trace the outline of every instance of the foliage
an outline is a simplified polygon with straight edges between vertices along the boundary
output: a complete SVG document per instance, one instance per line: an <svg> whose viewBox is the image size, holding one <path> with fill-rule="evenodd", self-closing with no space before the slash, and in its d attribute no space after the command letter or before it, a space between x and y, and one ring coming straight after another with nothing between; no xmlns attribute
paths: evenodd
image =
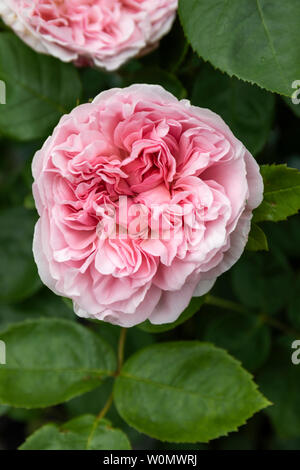
<svg viewBox="0 0 300 470"><path fill-rule="evenodd" d="M7 29L0 28L0 80L7 82L7 105L0 105L0 314L0 339L6 343L8 364L0 366L0 448L43 449L176 449L180 448L213 449L300 449L300 405L298 394L300 367L292 363L292 342L300 337L299 281L300 253L299 243L300 223L297 213L300 207L300 156L298 139L300 106L292 103L293 82L300 79L300 4L298 0L209 0L180 0L178 17L171 31L161 42L160 47L148 55L131 61L116 72L109 73L89 68L80 68L32 51ZM138 82L159 83L180 99L187 98L195 105L209 108L219 113L254 155L260 165L265 184L264 201L254 214L247 249L236 265L219 279L209 294L201 298L194 298L176 322L164 325L153 325L148 321L127 331L113 325L77 319L71 305L42 286L37 273L31 249L34 224L37 217L32 198L30 165L34 154L53 130L59 119L77 104L87 102L103 90ZM21 422L23 431L10 433L7 429L18 429Z"/></svg>

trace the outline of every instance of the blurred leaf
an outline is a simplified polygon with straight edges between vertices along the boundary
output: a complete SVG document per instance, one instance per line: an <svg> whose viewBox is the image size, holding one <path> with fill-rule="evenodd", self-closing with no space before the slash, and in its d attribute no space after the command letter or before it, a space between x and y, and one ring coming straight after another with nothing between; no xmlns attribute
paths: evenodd
<svg viewBox="0 0 300 470"><path fill-rule="evenodd" d="M103 380L114 372L116 365L114 354L110 347L99 337L92 332L78 324L64 320L52 319L41 319L17 324L10 327L0 335L6 345L7 361L6 365L0 365L0 403L25 408L39 408L61 403L71 398L89 391L99 386Z"/></svg>
<svg viewBox="0 0 300 470"><path fill-rule="evenodd" d="M237 313L232 313L228 314L224 314L210 322L205 333L205 340L209 341L222 348L226 349L231 354L242 362L243 366L247 369L254 371L263 365L269 356L271 340L269 328L263 324L261 319L254 315L245 315Z"/></svg>
<svg viewBox="0 0 300 470"><path fill-rule="evenodd" d="M110 345L113 349L117 349L119 341L120 333L121 329L118 325L114 325L100 320L97 320L87 319L93 323L93 327L95 328L95 331L99 332L100 336L104 339L106 340L106 342L110 344Z"/></svg>
<svg viewBox="0 0 300 470"><path fill-rule="evenodd" d="M286 340L290 348L279 347L281 348L272 352L272 359L264 368L259 376L259 383L263 391L273 403L273 406L269 408L266 412L276 430L276 432L280 438L288 438L299 437L300 433L300 398L299 394L300 382L300 366L291 364L291 356L294 351L291 347L292 340Z"/></svg>
<svg viewBox="0 0 300 470"><path fill-rule="evenodd" d="M31 161L34 154L41 146L42 142L37 142L23 143L7 141L1 141L1 148L0 171L0 207L7 207L12 205L17 206L23 205L23 202L25 197L31 189L32 180L31 171ZM28 174L30 172L31 179L29 182Z"/></svg>
<svg viewBox="0 0 300 470"><path fill-rule="evenodd" d="M223 118L237 138L241 140L251 153L256 154L263 148L267 140L270 130L273 117L274 105L275 100L273 95L255 86L230 77L214 69L207 64L200 71L195 80L192 95L192 103L201 107L208 108L219 114Z"/></svg>
<svg viewBox="0 0 300 470"><path fill-rule="evenodd" d="M105 405L112 391L113 379L108 378L101 386L93 390L82 395L76 397L68 401L64 405L68 412L68 416L72 418L82 414L93 414L97 415L99 412Z"/></svg>
<svg viewBox="0 0 300 470"><path fill-rule="evenodd" d="M270 246L274 245L275 249L279 249L292 258L299 257L300 259L300 246L299 242L300 224L300 219L298 215L296 215L289 218L285 221L280 222L275 224L271 222L265 222L263 225L264 232L265 232L269 241Z"/></svg>
<svg viewBox="0 0 300 470"><path fill-rule="evenodd" d="M0 329L2 330L7 327L12 323L16 323L31 319L34 320L45 317L48 317L75 320L76 316L62 301L60 297L56 295L46 288L43 288L38 294L20 303L14 304L0 304Z"/></svg>
<svg viewBox="0 0 300 470"><path fill-rule="evenodd" d="M152 333L159 333L171 330L182 324L190 318L196 313L197 313L205 301L205 296L200 297L193 297L189 305L175 322L159 325L152 324L149 320L147 320L139 325L138 324L138 328L144 331Z"/></svg>
<svg viewBox="0 0 300 470"><path fill-rule="evenodd" d="M248 241L246 247L247 250L252 251L259 251L263 250L268 251L268 242L265 234L261 228L256 224L252 222L251 229L251 230L249 234Z"/></svg>
<svg viewBox="0 0 300 470"><path fill-rule="evenodd" d="M290 295L292 286L292 275L288 264L284 256L278 251L274 251L267 253L259 253L245 252L242 257L232 269L231 272L234 293L242 304L252 309L256 309L262 312L271 314L279 312L285 305Z"/></svg>
<svg viewBox="0 0 300 470"><path fill-rule="evenodd" d="M272 445L271 449L276 451L277 450L300 450L300 438L285 439L281 439L277 437L276 437L272 443Z"/></svg>
<svg viewBox="0 0 300 470"><path fill-rule="evenodd" d="M288 317L293 326L294 326L300 330L300 294L299 296L300 290L300 274L298 274L293 285L293 290L289 299L288 304L287 313L288 311ZM299 436L300 438L300 434L299 432Z"/></svg>
<svg viewBox="0 0 300 470"><path fill-rule="evenodd" d="M89 68L84 68L79 71L83 87L83 94L82 101L85 102L91 101L93 99L101 92L107 89L118 87L123 87L123 82L121 76L117 72L113 73L109 73L102 70L95 69L88 67Z"/></svg>
<svg viewBox="0 0 300 470"><path fill-rule="evenodd" d="M10 407L6 405L0 405L0 417L4 415L9 411Z"/></svg>
<svg viewBox="0 0 300 470"><path fill-rule="evenodd" d="M197 450L206 450L208 449L208 445L199 443L174 443L162 442L160 446L159 445L159 449L174 451L178 451Z"/></svg>
<svg viewBox="0 0 300 470"><path fill-rule="evenodd" d="M0 302L12 302L21 300L31 295L41 287L41 283L33 257L32 250L32 242L35 220L36 222L36 213L28 210L22 207L4 209L0 211L0 224L1 228L0 235L0 257L1 261L0 268L0 283L1 287L0 294Z"/></svg>
<svg viewBox="0 0 300 470"><path fill-rule="evenodd" d="M156 336L149 331L144 331L140 329L134 328L129 328L127 331L125 357L130 356L142 348L149 346L157 340Z"/></svg>
<svg viewBox="0 0 300 470"><path fill-rule="evenodd" d="M188 50L189 46L184 34L182 27L178 18L177 17L175 22L170 33L163 37L160 43L159 51L160 57L160 64L162 68L167 69L174 74L177 71L184 59Z"/></svg>
<svg viewBox="0 0 300 470"><path fill-rule="evenodd" d="M175 442L206 442L236 429L255 413L268 405L268 401L259 393L249 374L230 356L224 351L209 344L189 341L190 342L173 342L156 344L140 351L129 359L123 367L114 387L115 403L120 414L127 423L138 430L157 439Z"/></svg>
<svg viewBox="0 0 300 470"><path fill-rule="evenodd" d="M260 167L264 182L264 199L262 203L254 212L254 222L265 221L271 221L275 222L284 220L289 216L296 214L300 208L300 171L294 168L290 168L285 165L264 165Z"/></svg>
<svg viewBox="0 0 300 470"><path fill-rule="evenodd" d="M155 336L151 334L147 331L143 331L137 328L127 328L126 339L125 358L132 354L141 348L153 344L155 341ZM93 329L97 332L99 332L100 336L106 340L110 344L113 349L117 349L118 347L120 337L121 329L119 326L110 324L106 322L98 320L90 320L93 324Z"/></svg>
<svg viewBox="0 0 300 470"><path fill-rule="evenodd" d="M35 208L35 202L32 193L27 194L27 195L24 200L24 207L29 210L34 210Z"/></svg>
<svg viewBox="0 0 300 470"><path fill-rule="evenodd" d="M218 450L233 451L248 450L255 450L253 444L249 438L248 436L242 435L240 431L239 433L235 433L227 437L223 438L222 437L218 443Z"/></svg>
<svg viewBox="0 0 300 470"><path fill-rule="evenodd" d="M179 79L174 75L155 66L149 67L144 66L138 70L133 73L126 76L126 84L130 85L134 83L143 83L160 85L179 99L186 98L187 93Z"/></svg>
<svg viewBox="0 0 300 470"><path fill-rule="evenodd" d="M112 428L110 422L104 419L98 421L95 416L89 415L84 415L70 421L59 427L52 424L45 425L28 438L19 450L130 450L131 447L127 437L121 430Z"/></svg>
<svg viewBox="0 0 300 470"><path fill-rule="evenodd" d="M271 2L267 0L214 0L179 0L179 13L184 30L193 48L200 56L209 61L216 67L228 73L272 91L288 96L292 94L292 82L300 76L300 44L298 39L300 27L300 2L296 0L275 1Z"/></svg>
<svg viewBox="0 0 300 470"><path fill-rule="evenodd" d="M26 141L49 135L61 116L69 112L75 105L81 94L81 86L77 71L73 65L64 63L52 57L36 53L13 34L4 32L0 34L0 79L6 83L7 96L6 105L0 106L0 133L8 137L18 140Z"/></svg>
<svg viewBox="0 0 300 470"><path fill-rule="evenodd" d="M68 306L68 310L72 310L70 311L74 312L73 303L73 301L69 298L65 297L61 297L61 299L65 305L67 308Z"/></svg>
<svg viewBox="0 0 300 470"><path fill-rule="evenodd" d="M43 419L43 410L39 409L29 409L21 408L9 407L9 409L7 413L7 416L14 421L21 423L39 422L39 420Z"/></svg>
<svg viewBox="0 0 300 470"><path fill-rule="evenodd" d="M292 98L284 97L283 98L284 101L293 112L296 116L300 118L300 104L294 104L291 99Z"/></svg>

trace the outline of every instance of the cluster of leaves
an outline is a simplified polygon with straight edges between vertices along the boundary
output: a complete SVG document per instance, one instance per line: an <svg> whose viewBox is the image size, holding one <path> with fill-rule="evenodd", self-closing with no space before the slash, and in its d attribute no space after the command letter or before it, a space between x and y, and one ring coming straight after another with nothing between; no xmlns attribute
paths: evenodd
<svg viewBox="0 0 300 470"><path fill-rule="evenodd" d="M0 77L7 85L7 105L0 105L1 160L0 165L0 339L6 343L7 365L0 365L0 430L13 425L13 436L4 431L0 438L0 446L28 449L98 449L161 448L300 448L300 403L298 393L300 369L291 363L291 342L300 337L299 270L300 251L298 243L300 223L296 215L300 207L300 156L297 139L300 105L292 105L293 82L300 77L300 47L297 41L300 28L300 4L298 0L268 2L263 0L180 0L179 16L171 32L156 51L139 60L133 60L114 74L92 69L77 69L73 66L34 52L3 26L0 32ZM32 198L30 164L34 153L52 131L61 116L77 104L89 101L102 90L138 82L159 83L178 97L191 99L192 103L218 112L259 161L265 185L264 202L255 212L247 250L233 269L219 279L209 295L193 300L175 323L156 327L147 322L127 331L101 322L78 321L67 301L56 296L41 285L32 256L31 245L36 214ZM236 430L261 409L258 414L237 433L226 435Z"/></svg>

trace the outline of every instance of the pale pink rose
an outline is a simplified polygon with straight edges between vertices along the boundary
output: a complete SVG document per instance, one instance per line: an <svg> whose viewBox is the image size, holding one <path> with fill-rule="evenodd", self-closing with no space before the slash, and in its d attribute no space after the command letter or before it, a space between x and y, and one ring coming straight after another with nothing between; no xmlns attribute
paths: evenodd
<svg viewBox="0 0 300 470"><path fill-rule="evenodd" d="M75 311L79 316L97 319L129 327L148 319L155 324L174 322L190 302L192 296L200 296L208 292L219 275L230 268L242 254L248 237L252 212L262 201L263 184L257 163L220 117L211 111L192 106L188 100L179 100L159 86L141 84L122 89L114 89L100 93L92 103L81 105L61 119L53 134L36 154L33 161L34 186L33 191L40 218L36 226L33 249L41 278L48 287L58 294L73 299ZM139 225L134 224L136 206L147 210ZM117 214L117 233L113 234L107 227ZM181 208L186 209L183 225ZM164 236L170 226L172 230L169 237ZM160 213L162 223L156 226Z"/></svg>
<svg viewBox="0 0 300 470"><path fill-rule="evenodd" d="M92 64L110 70L115 70L129 59L152 49L156 46L159 40L170 30L176 14L178 0L0 0L0 16L27 44L37 51L55 56L66 62L73 61L79 65Z"/></svg>

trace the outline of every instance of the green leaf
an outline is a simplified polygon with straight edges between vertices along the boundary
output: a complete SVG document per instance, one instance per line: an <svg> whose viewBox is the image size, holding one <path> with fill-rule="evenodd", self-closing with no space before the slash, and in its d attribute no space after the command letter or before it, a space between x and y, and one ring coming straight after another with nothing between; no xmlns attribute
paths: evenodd
<svg viewBox="0 0 300 470"><path fill-rule="evenodd" d="M64 63L52 57L36 53L13 34L4 32L0 34L0 79L6 83L6 105L0 106L0 133L13 139L25 141L49 135L61 116L69 112L75 105L81 94L81 86L76 68L72 65Z"/></svg>
<svg viewBox="0 0 300 470"><path fill-rule="evenodd" d="M167 324L160 325L156 325L152 324L149 320L147 320L139 325L138 324L138 328L144 331L151 333L159 333L168 331L173 329L182 324L189 319L196 313L197 313L205 301L205 296L200 297L193 297L189 305L175 322Z"/></svg>
<svg viewBox="0 0 300 470"><path fill-rule="evenodd" d="M264 182L264 199L262 203L254 212L254 222L265 221L271 221L275 222L284 220L289 216L296 214L300 208L300 172L295 168L290 168L283 164L281 165L265 165L261 166L261 172Z"/></svg>
<svg viewBox="0 0 300 470"><path fill-rule="evenodd" d="M261 228L256 224L252 222L251 229L248 239L248 242L246 246L246 249L250 251L258 251L263 250L268 251L268 243L267 238L265 234Z"/></svg>
<svg viewBox="0 0 300 470"><path fill-rule="evenodd" d="M103 419L98 421L95 416L89 415L84 415L70 421L59 427L52 424L45 425L30 436L20 448L20 450L130 450L131 447L127 437L121 430L112 428L110 421Z"/></svg>
<svg viewBox="0 0 300 470"><path fill-rule="evenodd" d="M300 19L300 2L296 0L272 0L209 0L179 0L179 13L185 33L195 51L203 58L209 61L216 67L228 73L251 83L255 83L264 88L290 97L293 92L292 83L300 77L300 45L299 41Z"/></svg>
<svg viewBox="0 0 300 470"><path fill-rule="evenodd" d="M270 345L271 341L269 328L265 325L260 317L253 315L245 315L238 313L232 313L228 314L222 314L222 316L213 319L209 324L205 334L205 340L209 341L229 351L229 353L240 360L245 368L253 371L262 366L268 357L270 350Z"/></svg>
<svg viewBox="0 0 300 470"><path fill-rule="evenodd" d="M237 138L241 140L251 153L256 154L263 148L268 138L272 122L274 107L274 96L271 94L255 86L230 77L214 69L208 65L204 65L195 79L195 83L192 94L192 103L198 106L211 109L220 115L229 126Z"/></svg>
<svg viewBox="0 0 300 470"><path fill-rule="evenodd" d="M233 290L238 299L242 304L251 309L258 310L265 313L274 314L278 313L286 304L290 296L292 287L292 275L289 264L284 256L276 249L266 253L245 252L241 258L231 271L232 284Z"/></svg>
<svg viewBox="0 0 300 470"><path fill-rule="evenodd" d="M175 442L206 442L235 430L256 412L267 406L268 402L259 392L249 373L244 370L239 363L224 351L210 344L191 341L187 341L156 344L138 352L127 361L115 383L114 392L117 410L126 422L137 430L157 439Z"/></svg>
<svg viewBox="0 0 300 470"><path fill-rule="evenodd" d="M116 361L112 350L102 339L81 325L66 320L50 319L41 319L13 325L0 334L0 338L6 343L6 365L0 365L0 403L25 408L37 408L55 405L76 396L98 387L105 378L112 375L116 367Z"/></svg>
<svg viewBox="0 0 300 470"><path fill-rule="evenodd" d="M143 83L160 85L179 99L186 98L187 92L178 78L174 75L156 66L144 66L131 74L127 75L126 80L126 84L129 85L135 83Z"/></svg>
<svg viewBox="0 0 300 470"><path fill-rule="evenodd" d="M0 292L0 302L9 302L18 301L30 296L41 287L41 283L32 254L32 242L34 227L36 216L35 212L27 210L23 207L7 208L0 211L0 224L1 228L0 235L0 283L1 287Z"/></svg>

